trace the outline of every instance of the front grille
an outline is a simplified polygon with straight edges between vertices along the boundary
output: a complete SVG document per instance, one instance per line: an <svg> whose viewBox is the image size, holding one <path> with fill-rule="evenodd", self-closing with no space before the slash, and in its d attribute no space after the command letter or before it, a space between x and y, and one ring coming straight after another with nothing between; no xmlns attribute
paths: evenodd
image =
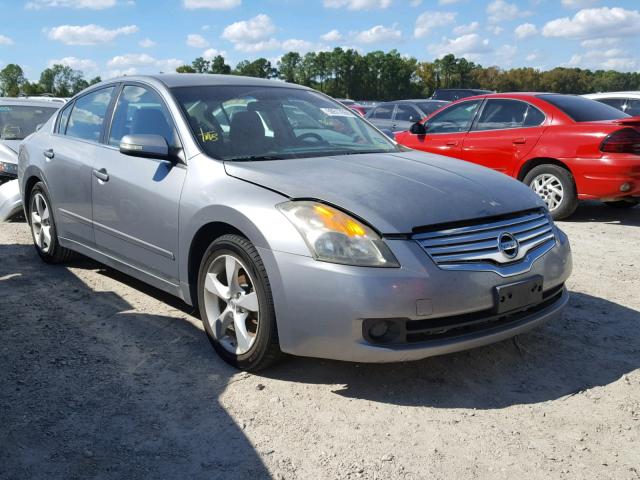
<svg viewBox="0 0 640 480"><path fill-rule="evenodd" d="M549 250L555 243L555 236L552 222L544 210L535 210L489 221L470 222L466 225L449 227L415 234L413 238L430 256L439 267L444 268L482 263L501 266L517 263L524 259L529 252L540 249ZM513 244L513 239L517 240L517 245Z"/></svg>

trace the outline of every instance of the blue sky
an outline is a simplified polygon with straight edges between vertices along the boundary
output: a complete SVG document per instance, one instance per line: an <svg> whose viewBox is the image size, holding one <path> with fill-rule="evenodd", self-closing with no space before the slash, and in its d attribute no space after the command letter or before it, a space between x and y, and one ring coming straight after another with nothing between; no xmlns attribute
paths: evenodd
<svg viewBox="0 0 640 480"><path fill-rule="evenodd" d="M640 71L640 0L247 0L0 0L0 67L8 63L21 63L29 79L36 79L42 69L57 61L84 71L87 76L101 75L105 78L122 73L147 73L172 70L198 56L211 56L222 52L232 66L242 59L252 59L262 56L274 61L285 51L316 51L337 46L355 48L362 52L394 49L422 60L432 60L447 53L465 56L486 66L497 65L501 67L528 66L544 69L559 66L576 66L590 68L611 68L623 71Z"/></svg>

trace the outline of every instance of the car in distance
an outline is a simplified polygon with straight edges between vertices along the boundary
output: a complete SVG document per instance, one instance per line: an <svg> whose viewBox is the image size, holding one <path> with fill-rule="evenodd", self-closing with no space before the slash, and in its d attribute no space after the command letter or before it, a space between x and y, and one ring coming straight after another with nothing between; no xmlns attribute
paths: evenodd
<svg viewBox="0 0 640 480"><path fill-rule="evenodd" d="M122 77L95 85L75 96L51 121L21 145L19 168L20 187L37 252L45 262L63 262L74 250L166 291L198 307L206 331L216 351L229 363L250 371L268 366L284 352L297 355L366 362L404 361L466 349L510 337L560 315L569 297L564 285L572 267L568 238L556 227L538 196L519 182L469 163L411 151L393 142L348 109L317 91L290 84L236 76L170 74ZM227 106L245 105L228 116Z"/></svg>
<svg viewBox="0 0 640 480"><path fill-rule="evenodd" d="M0 97L0 222L8 220L21 211L21 203L17 181L17 166L18 160L17 156L18 146L21 141L36 130L38 126L44 124L60 107L49 99Z"/></svg>
<svg viewBox="0 0 640 480"><path fill-rule="evenodd" d="M362 105L361 105L355 101L350 99L335 99L340 103L353 111L354 111L362 116L366 115L367 111L368 111L366 107Z"/></svg>
<svg viewBox="0 0 640 480"><path fill-rule="evenodd" d="M606 104L624 112L631 116L640 116L640 91L624 91L620 92L611 92L590 94L582 95L585 97Z"/></svg>
<svg viewBox="0 0 640 480"><path fill-rule="evenodd" d="M457 89L442 89L440 88L435 90L431 98L433 100L438 100L442 101L451 102L464 98L480 95L495 93L489 90L473 89L465 89L461 88Z"/></svg>
<svg viewBox="0 0 640 480"><path fill-rule="evenodd" d="M636 205L640 196L640 118L632 117L612 107L579 96L541 93L510 93L472 97L453 103L421 122L416 123L409 131L396 134L396 141L410 148L462 159L485 166L519 179L529 186L544 200L555 219L565 218L572 214L581 199L598 199L614 207L627 208Z"/></svg>
<svg viewBox="0 0 640 480"><path fill-rule="evenodd" d="M366 118L373 124L380 129L395 132L407 130L416 122L428 116L448 103L448 102L432 100L401 100L399 101L381 103L367 113Z"/></svg>

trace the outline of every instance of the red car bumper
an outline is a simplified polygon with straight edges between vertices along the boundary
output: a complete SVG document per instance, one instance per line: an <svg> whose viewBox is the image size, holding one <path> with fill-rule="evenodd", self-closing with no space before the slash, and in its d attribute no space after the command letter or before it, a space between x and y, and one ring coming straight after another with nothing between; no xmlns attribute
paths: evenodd
<svg viewBox="0 0 640 480"><path fill-rule="evenodd" d="M562 159L570 167L574 176L579 199L594 199L611 200L626 197L640 197L640 156L634 155L614 155L598 158L586 158Z"/></svg>

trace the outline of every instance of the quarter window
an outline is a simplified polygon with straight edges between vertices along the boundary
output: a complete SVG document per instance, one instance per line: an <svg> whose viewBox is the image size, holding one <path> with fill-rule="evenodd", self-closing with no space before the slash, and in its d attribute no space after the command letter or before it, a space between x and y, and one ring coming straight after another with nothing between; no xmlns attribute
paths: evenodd
<svg viewBox="0 0 640 480"><path fill-rule="evenodd" d="M625 113L626 113L632 116L640 116L640 100L636 99L628 99L626 104Z"/></svg>
<svg viewBox="0 0 640 480"><path fill-rule="evenodd" d="M69 103L62 111L60 115L57 127L56 132L60 134L65 134L66 129L69 118L73 105Z"/></svg>
<svg viewBox="0 0 640 480"><path fill-rule="evenodd" d="M125 135L144 134L158 135L164 138L169 146L173 147L177 146L177 135L173 126L169 112L158 94L151 90L140 86L129 85L124 87L118 101L113 120L109 137L109 144L117 146Z"/></svg>
<svg viewBox="0 0 640 480"><path fill-rule="evenodd" d="M505 99L497 99L493 100L488 100L481 114L474 130L492 130L531 127L540 125L545 119L544 115L536 108L525 102Z"/></svg>
<svg viewBox="0 0 640 480"><path fill-rule="evenodd" d="M66 130L66 135L86 140L98 142L101 134L107 109L111 101L114 90L114 87L108 87L90 93L79 98L75 102L68 123Z"/></svg>
<svg viewBox="0 0 640 480"><path fill-rule="evenodd" d="M425 125L427 133L458 133L468 131L481 102L480 100L475 100L471 101L466 101L452 106L435 115L432 119L428 121Z"/></svg>

